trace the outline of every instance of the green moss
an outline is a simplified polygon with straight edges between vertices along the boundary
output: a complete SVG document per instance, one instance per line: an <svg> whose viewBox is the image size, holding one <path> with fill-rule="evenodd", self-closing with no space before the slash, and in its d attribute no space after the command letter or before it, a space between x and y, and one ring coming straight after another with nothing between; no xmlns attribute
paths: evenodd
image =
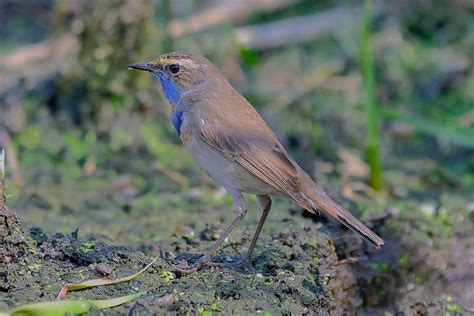
<svg viewBox="0 0 474 316"><path fill-rule="evenodd" d="M370 264L369 262L369 267L375 271L386 273L388 273L390 269L390 265L388 263L380 262L371 262Z"/></svg>
<svg viewBox="0 0 474 316"><path fill-rule="evenodd" d="M408 253L404 253L404 254L400 256L397 260L397 263L400 265L407 265L410 261L410 255Z"/></svg>
<svg viewBox="0 0 474 316"><path fill-rule="evenodd" d="M173 272L167 271L163 271L160 273L160 277L161 279L165 284L170 282L176 278L175 274Z"/></svg>
<svg viewBox="0 0 474 316"><path fill-rule="evenodd" d="M312 259L314 264L317 266L319 263L319 258L316 256L315 255Z"/></svg>
<svg viewBox="0 0 474 316"><path fill-rule="evenodd" d="M81 252L86 253L84 254L92 252L96 244L96 242L94 241L87 241L80 244L82 245Z"/></svg>
<svg viewBox="0 0 474 316"><path fill-rule="evenodd" d="M454 314L460 313L465 311L465 308L462 306L457 304L451 303L446 306L447 311L452 312L454 312Z"/></svg>
<svg viewBox="0 0 474 316"><path fill-rule="evenodd" d="M212 305L211 303L210 309L213 311L218 311L219 309L218 305L217 303L213 303Z"/></svg>
<svg viewBox="0 0 474 316"><path fill-rule="evenodd" d="M44 265L43 263L37 262L39 263L34 263L29 265L28 268L30 271L35 272L36 272L42 269Z"/></svg>

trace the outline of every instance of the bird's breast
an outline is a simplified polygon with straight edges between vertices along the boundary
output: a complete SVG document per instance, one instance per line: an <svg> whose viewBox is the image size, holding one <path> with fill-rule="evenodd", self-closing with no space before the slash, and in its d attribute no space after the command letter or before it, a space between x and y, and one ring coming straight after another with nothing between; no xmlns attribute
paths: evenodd
<svg viewBox="0 0 474 316"><path fill-rule="evenodd" d="M204 171L219 184L232 191L238 191L255 194L271 194L275 193L275 189L256 177L236 162L229 159L220 152L208 144L200 137L198 133L193 132L191 128L183 124L181 131L181 139L186 146L191 152L193 157L202 170Z"/></svg>

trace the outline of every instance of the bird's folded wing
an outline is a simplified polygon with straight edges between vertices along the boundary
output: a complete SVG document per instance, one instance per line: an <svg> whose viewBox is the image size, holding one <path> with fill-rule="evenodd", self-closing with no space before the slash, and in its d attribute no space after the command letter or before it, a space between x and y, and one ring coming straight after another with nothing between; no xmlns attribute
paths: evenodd
<svg viewBox="0 0 474 316"><path fill-rule="evenodd" d="M290 194L299 187L298 179L301 170L293 160L288 155L285 150L267 126L256 128L250 128L245 121L240 129L225 127L214 121L213 124L207 124L201 128L201 136L204 141L214 148L220 151L225 157L236 162L254 175L275 188L279 191Z"/></svg>

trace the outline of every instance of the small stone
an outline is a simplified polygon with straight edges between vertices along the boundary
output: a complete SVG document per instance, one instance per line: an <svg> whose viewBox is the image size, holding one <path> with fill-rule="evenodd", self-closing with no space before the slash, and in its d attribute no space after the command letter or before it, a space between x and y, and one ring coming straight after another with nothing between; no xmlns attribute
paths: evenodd
<svg viewBox="0 0 474 316"><path fill-rule="evenodd" d="M48 238L47 237L41 229L41 228L37 226L33 226L30 230L30 235L36 242L38 246L40 246L45 242L46 242Z"/></svg>
<svg viewBox="0 0 474 316"><path fill-rule="evenodd" d="M179 237L193 237L194 235L194 231L191 227L183 225L180 225L175 228L173 232L173 235Z"/></svg>
<svg viewBox="0 0 474 316"><path fill-rule="evenodd" d="M261 273L257 273L256 276L258 278L263 278L263 275Z"/></svg>
<svg viewBox="0 0 474 316"><path fill-rule="evenodd" d="M176 302L176 294L174 293L169 293L171 294L167 294L157 299L154 303L154 305L159 306L164 306L174 304L172 303Z"/></svg>
<svg viewBox="0 0 474 316"><path fill-rule="evenodd" d="M113 266L109 264L105 263L99 263L98 265L97 263L95 270L101 274L107 276L111 274L113 270Z"/></svg>
<svg viewBox="0 0 474 316"><path fill-rule="evenodd" d="M231 274L227 272L224 272L223 276L223 280L230 282L231 282L235 281L235 277Z"/></svg>

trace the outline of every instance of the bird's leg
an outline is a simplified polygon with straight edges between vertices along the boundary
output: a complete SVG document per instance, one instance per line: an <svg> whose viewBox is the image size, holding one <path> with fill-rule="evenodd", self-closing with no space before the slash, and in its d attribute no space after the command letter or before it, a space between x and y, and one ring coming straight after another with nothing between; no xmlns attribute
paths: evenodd
<svg viewBox="0 0 474 316"><path fill-rule="evenodd" d="M178 267L178 271L185 274L189 274L198 270L204 266L209 265L209 260L217 251L221 246L224 241L229 235L232 231L242 220L245 216L247 212L247 208L245 198L241 192L232 192L234 203L234 211L237 215L231 224L226 228L224 232L216 242L209 248L205 252L198 260L198 261L189 267ZM210 265L214 266L214 264L210 264Z"/></svg>
<svg viewBox="0 0 474 316"><path fill-rule="evenodd" d="M209 265L215 266L226 267L237 269L241 268L245 266L251 266L251 258L255 247L263 226L270 211L272 202L271 198L267 195L258 195L257 198L263 210L258 226L251 243L246 255L240 260L236 262L226 263L210 263Z"/></svg>
<svg viewBox="0 0 474 316"><path fill-rule="evenodd" d="M267 195L258 195L257 198L260 204L263 209L263 212L258 225L257 229L255 233L252 241L247 253L246 258L249 263L260 234L263 226L269 213L271 209L272 202L271 198Z"/></svg>

